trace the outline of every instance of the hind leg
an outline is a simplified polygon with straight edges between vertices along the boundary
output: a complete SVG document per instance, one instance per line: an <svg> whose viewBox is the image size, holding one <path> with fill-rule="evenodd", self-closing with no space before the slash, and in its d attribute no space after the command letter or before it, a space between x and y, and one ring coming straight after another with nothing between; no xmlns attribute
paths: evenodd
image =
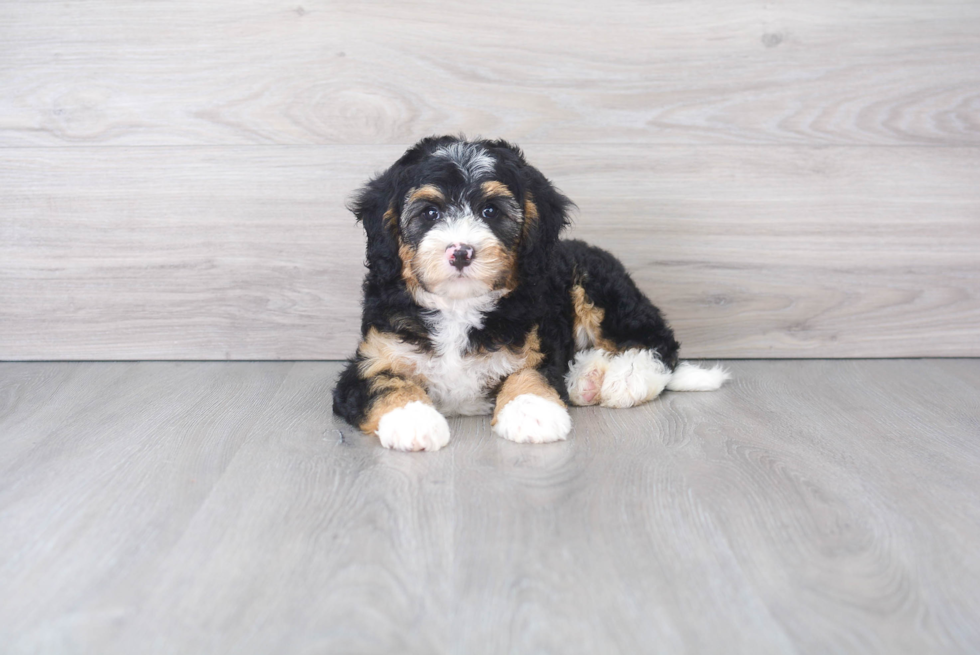
<svg viewBox="0 0 980 655"><path fill-rule="evenodd" d="M599 349L590 349L577 352L570 365L569 370L565 377L566 385L571 402L575 405L582 406L596 405L602 401L600 393L605 375L608 370L612 354L607 351Z"/></svg>
<svg viewBox="0 0 980 655"><path fill-rule="evenodd" d="M578 352L565 379L570 399L574 404L582 406L599 404L605 407L618 408L632 407L649 401L657 397L671 380L672 373L652 350L633 348L621 353L613 353L600 349L592 349Z"/></svg>
<svg viewBox="0 0 980 655"><path fill-rule="evenodd" d="M577 243L571 247L576 252L577 280L570 289L574 321L573 332L577 352L569 366L566 382L570 400L577 405L600 405L608 407L629 407L644 403L658 396L670 380L676 363L679 346L670 328L659 311L636 286L618 261L606 252Z"/></svg>
<svg viewBox="0 0 980 655"><path fill-rule="evenodd" d="M600 392L600 404L605 407L620 408L632 407L649 401L657 397L664 389L671 378L671 372L657 357L652 351L641 349L630 349L613 357L605 374Z"/></svg>

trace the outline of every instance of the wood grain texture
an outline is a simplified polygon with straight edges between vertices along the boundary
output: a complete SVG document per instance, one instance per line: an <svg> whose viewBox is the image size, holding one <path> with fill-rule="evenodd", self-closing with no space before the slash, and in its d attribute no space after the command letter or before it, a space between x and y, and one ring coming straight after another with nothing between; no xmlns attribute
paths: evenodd
<svg viewBox="0 0 980 655"><path fill-rule="evenodd" d="M850 0L832 3L614 0L610 2L331 2L284 3L255 0L221 4L166 0L148 3L0 0L0 359L331 359L348 355L357 337L362 236L341 207L351 191L422 135L447 132L510 138L580 204L575 234L616 252L672 320L688 357L980 356L977 253L980 240L980 4L958 0Z"/></svg>
<svg viewBox="0 0 980 655"><path fill-rule="evenodd" d="M980 649L980 444L980 360L785 361L730 361L735 380L717 393L668 393L647 406L626 410L575 408L569 442L525 447L491 436L488 418L451 419L453 439L445 450L420 455L391 452L329 415L329 394L338 363L29 363L0 365L0 639L7 652L90 652L637 653L769 652L972 653Z"/></svg>
<svg viewBox="0 0 980 655"><path fill-rule="evenodd" d="M528 157L580 205L571 233L619 255L651 298L666 311L689 357L858 357L980 355L980 148L916 148L910 159L908 149L715 146L553 146L527 147ZM0 158L0 359L334 359L349 356L357 343L364 240L343 202L370 174L394 160L402 149L396 146L7 149Z"/></svg>
<svg viewBox="0 0 980 655"><path fill-rule="evenodd" d="M689 3L618 0L603 3L511 0L466 3L377 1L350 4L318 0L296 3L250 0L222 5L171 0L151 3L79 2L0 2L0 145L404 144L431 133L463 132L506 137L525 143L739 143L776 144L980 145L980 4L962 1L730 2L710 0Z"/></svg>

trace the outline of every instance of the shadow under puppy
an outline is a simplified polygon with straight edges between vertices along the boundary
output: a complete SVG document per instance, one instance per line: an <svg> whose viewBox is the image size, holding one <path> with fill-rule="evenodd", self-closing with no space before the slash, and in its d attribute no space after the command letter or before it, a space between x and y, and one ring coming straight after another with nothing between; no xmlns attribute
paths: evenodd
<svg viewBox="0 0 980 655"><path fill-rule="evenodd" d="M447 444L451 435L444 416L493 414L492 429L500 436L516 442L542 443L565 439L572 427L566 404L629 407L649 401L665 390L716 390L729 376L720 368L706 370L678 361L679 344L658 309L639 291L620 262L605 251L574 240L559 240L571 202L526 160L519 149L502 140L469 142L449 136L423 139L384 172L366 184L350 207L367 232L367 274L363 286L362 341L341 376L334 393L334 412L366 433L378 435L383 446L401 450L436 450Z"/></svg>

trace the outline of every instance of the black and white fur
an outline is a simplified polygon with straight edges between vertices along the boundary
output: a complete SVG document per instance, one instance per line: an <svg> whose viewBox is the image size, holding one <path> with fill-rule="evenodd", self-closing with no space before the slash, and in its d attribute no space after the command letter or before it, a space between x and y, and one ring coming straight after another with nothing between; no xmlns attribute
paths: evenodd
<svg viewBox="0 0 980 655"><path fill-rule="evenodd" d="M565 439L572 427L566 404L628 407L649 401L665 390L716 390L729 376L721 368L703 369L678 361L679 344L658 309L639 291L620 262L605 251L574 240L559 240L571 204L515 147L502 140L469 142L455 137L431 137L418 142L385 172L366 183L350 207L367 232L367 273L363 288L362 343L342 374L334 393L334 411L347 421L379 436L383 446L403 450L436 450L449 442L449 429L444 416L494 414L494 432L512 441L538 443Z"/></svg>

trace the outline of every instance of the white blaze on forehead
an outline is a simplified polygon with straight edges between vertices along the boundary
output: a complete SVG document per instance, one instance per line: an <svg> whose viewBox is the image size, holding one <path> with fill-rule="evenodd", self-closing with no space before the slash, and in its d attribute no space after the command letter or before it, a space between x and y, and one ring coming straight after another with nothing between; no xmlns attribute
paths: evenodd
<svg viewBox="0 0 980 655"><path fill-rule="evenodd" d="M457 142L440 148L434 152L434 156L448 158L459 168L468 184L485 175L492 173L494 164L493 157L479 145L461 142Z"/></svg>

